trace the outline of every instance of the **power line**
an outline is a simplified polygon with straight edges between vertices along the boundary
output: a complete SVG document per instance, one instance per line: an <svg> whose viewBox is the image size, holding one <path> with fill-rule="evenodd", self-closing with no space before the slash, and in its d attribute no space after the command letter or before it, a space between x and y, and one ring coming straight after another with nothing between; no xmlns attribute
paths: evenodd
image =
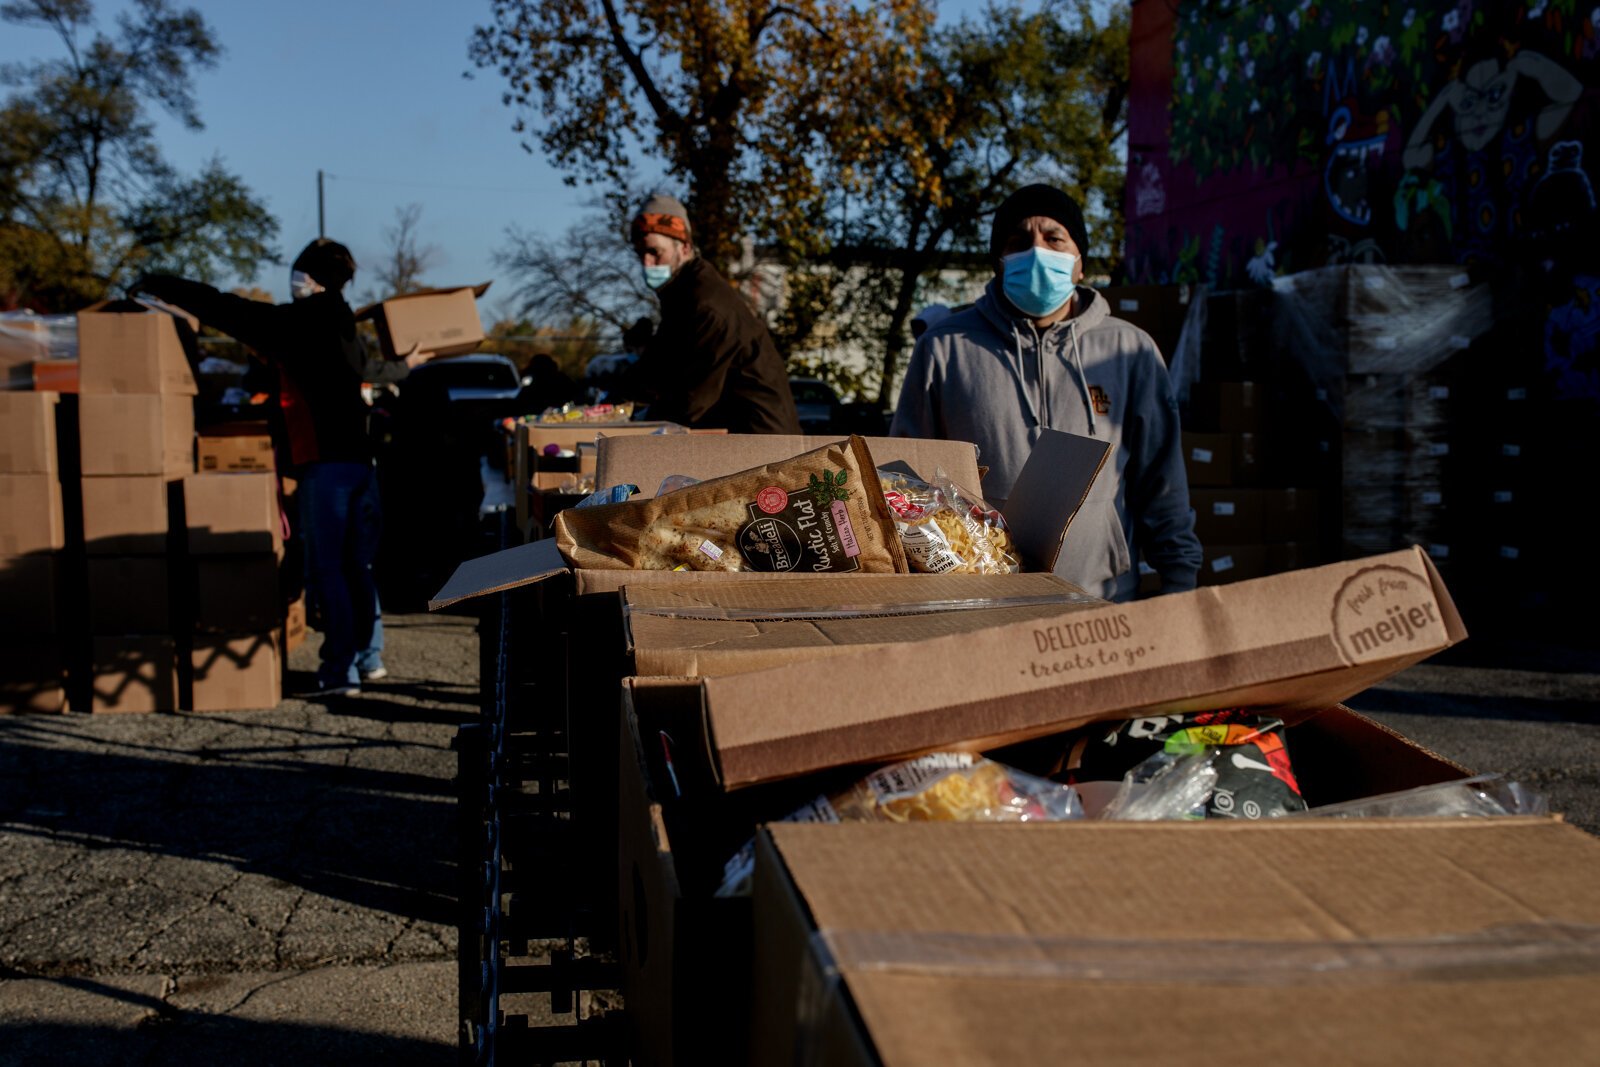
<svg viewBox="0 0 1600 1067"><path fill-rule="evenodd" d="M432 183L390 179L343 175L326 173L326 178L334 180L402 187L424 188L454 191L475 191L517 193L531 192L528 188Z"/></svg>

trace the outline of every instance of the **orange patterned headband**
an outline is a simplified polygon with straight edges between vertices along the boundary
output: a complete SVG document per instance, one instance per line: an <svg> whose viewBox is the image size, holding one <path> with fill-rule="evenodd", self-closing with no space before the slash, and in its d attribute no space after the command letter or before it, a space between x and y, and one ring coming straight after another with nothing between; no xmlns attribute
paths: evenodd
<svg viewBox="0 0 1600 1067"><path fill-rule="evenodd" d="M632 227L635 236L653 233L661 234L688 243L690 239L689 225L686 220L679 216L659 213L642 213L634 219Z"/></svg>

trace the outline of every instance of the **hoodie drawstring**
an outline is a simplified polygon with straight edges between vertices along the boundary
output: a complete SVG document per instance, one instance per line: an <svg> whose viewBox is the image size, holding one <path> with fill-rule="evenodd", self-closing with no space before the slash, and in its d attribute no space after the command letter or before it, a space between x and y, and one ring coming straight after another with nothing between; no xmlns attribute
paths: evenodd
<svg viewBox="0 0 1600 1067"><path fill-rule="evenodd" d="M1068 326L1072 347L1078 373L1080 387L1082 389L1088 417L1090 436L1097 436L1097 422L1093 398L1090 392L1076 331L1076 322L1069 321Z"/></svg>
<svg viewBox="0 0 1600 1067"><path fill-rule="evenodd" d="M1011 328L1014 344L1015 372L1030 414L1036 426L1044 426L1040 415L1039 408L1032 391L1026 383L1025 365L1021 342L1020 332L1013 323ZM1041 374L1043 361L1041 357Z"/></svg>

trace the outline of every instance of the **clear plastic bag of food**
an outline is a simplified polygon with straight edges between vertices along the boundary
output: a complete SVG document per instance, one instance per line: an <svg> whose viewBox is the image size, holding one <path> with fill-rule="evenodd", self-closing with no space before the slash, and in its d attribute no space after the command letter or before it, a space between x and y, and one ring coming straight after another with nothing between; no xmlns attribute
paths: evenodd
<svg viewBox="0 0 1600 1067"><path fill-rule="evenodd" d="M1075 789L969 753L934 753L882 768L836 794L817 797L779 822L911 822L934 821L990 822L1049 822L1083 818L1083 809ZM747 895L755 858L752 841L727 863L718 896Z"/></svg>
<svg viewBox="0 0 1600 1067"><path fill-rule="evenodd" d="M952 482L943 468L938 468L932 484L893 470L878 471L885 498L895 516L896 527L912 570L927 573L1015 573L1021 570L1020 558L999 512L989 507L982 498Z"/></svg>
<svg viewBox="0 0 1600 1067"><path fill-rule="evenodd" d="M1098 817L1105 820L1124 821L1197 820L1207 818L1207 805L1219 780L1215 764L1220 749L1205 748L1195 752L1180 754L1158 752L1128 772L1115 795Z"/></svg>
<svg viewBox="0 0 1600 1067"><path fill-rule="evenodd" d="M673 474L663 478L656 492L656 496L663 496L669 493L698 484L700 480L691 476L679 474Z"/></svg>
<svg viewBox="0 0 1600 1067"><path fill-rule="evenodd" d="M1509 780L1498 774L1486 774L1335 804L1312 808L1303 813L1306 817L1347 818L1493 817L1512 815L1546 815L1549 811L1547 798L1516 781Z"/></svg>

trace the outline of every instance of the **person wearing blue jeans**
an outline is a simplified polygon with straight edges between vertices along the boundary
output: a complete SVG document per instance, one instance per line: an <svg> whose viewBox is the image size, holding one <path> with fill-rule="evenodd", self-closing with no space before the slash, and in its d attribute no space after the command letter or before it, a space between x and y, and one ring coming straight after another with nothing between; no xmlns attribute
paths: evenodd
<svg viewBox="0 0 1600 1067"><path fill-rule="evenodd" d="M279 372L279 398L291 471L300 481L300 524L305 544L308 595L319 611L324 640L315 690L301 696L353 696L362 681L384 677L382 626L373 572L379 532L379 503L362 381L396 380L429 355L421 352L391 364L369 358L342 292L355 274L355 261L344 245L320 237L305 248L291 266L291 303L274 305L223 292L203 283L167 275L145 275L133 287L192 313L204 323L248 345Z"/></svg>
<svg viewBox="0 0 1600 1067"><path fill-rule="evenodd" d="M299 489L300 531L305 544L308 594L319 610L324 637L316 689L325 693L353 692L363 681L384 677L382 614L373 573L381 519L376 475L371 463L321 462L304 466Z"/></svg>

